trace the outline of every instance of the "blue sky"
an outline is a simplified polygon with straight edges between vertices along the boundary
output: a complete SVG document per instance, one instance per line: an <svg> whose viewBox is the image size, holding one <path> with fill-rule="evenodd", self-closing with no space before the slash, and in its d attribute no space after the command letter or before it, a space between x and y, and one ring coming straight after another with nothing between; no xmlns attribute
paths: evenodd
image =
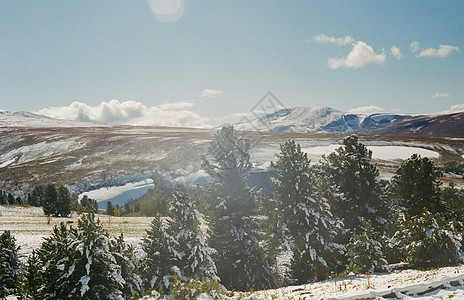
<svg viewBox="0 0 464 300"><path fill-rule="evenodd" d="M378 111L402 113L433 113L451 110L464 110L464 1L270 1L253 1L109 0L51 1L1 0L0 5L0 110L33 111L60 117L110 121L120 118L158 118L172 125L207 124L224 121L223 117L247 113L269 90L287 107L318 104L345 111L361 107L358 111L374 112Z"/></svg>

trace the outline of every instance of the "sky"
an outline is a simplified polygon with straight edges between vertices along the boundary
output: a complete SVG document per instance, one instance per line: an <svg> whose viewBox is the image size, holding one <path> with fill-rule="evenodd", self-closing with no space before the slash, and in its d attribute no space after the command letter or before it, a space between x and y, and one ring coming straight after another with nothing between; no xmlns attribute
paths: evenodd
<svg viewBox="0 0 464 300"><path fill-rule="evenodd" d="M283 1L265 0L261 1L103 0L64 1L60 0L1 0L0 7L0 110L37 112L54 117L88 121L186 126L206 126L232 121L249 114L269 91L286 107L314 105L328 106L342 111L372 113L378 112L423 114L464 111L464 1L405 0L371 1L366 0L346 1Z"/></svg>

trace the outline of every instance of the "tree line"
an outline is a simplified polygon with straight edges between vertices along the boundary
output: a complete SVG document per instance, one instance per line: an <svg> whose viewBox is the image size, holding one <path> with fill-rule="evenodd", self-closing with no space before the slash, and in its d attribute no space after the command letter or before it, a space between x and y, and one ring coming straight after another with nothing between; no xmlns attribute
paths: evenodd
<svg viewBox="0 0 464 300"><path fill-rule="evenodd" d="M99 299L95 295L105 295L105 299L141 295L154 291L173 294L173 287L199 279L218 282L227 289L244 291L322 280L331 275L351 271L357 273L385 271L389 264L405 263L414 268L425 268L461 264L464 211L464 193L452 184L444 188L439 178L443 175L430 159L414 155L402 163L391 180L381 180L377 166L372 161L372 152L354 135L344 138L342 146L316 164L311 164L308 156L293 139L280 144L280 151L267 174L275 187L272 191L264 191L250 185L248 180L251 172L250 141L239 136L232 126L224 126L214 137L201 166L215 181L206 185L190 188L159 178L153 178L156 189L150 198L155 213L151 225L142 243L143 255L135 255L133 247L125 244L123 238L110 238L92 214L84 215L76 228L57 227L52 234L32 256L15 282L22 282L21 289L26 294L33 290L40 291L39 299L58 299L72 295L77 299ZM38 286L32 281L40 277Z"/></svg>

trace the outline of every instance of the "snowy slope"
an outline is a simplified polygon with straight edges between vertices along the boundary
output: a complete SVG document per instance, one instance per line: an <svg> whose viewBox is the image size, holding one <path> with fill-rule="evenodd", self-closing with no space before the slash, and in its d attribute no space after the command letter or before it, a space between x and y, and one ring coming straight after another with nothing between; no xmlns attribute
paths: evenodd
<svg viewBox="0 0 464 300"><path fill-rule="evenodd" d="M401 121L410 118L410 116L393 114L374 114L370 115L345 113L341 111L328 107L314 105L312 106L305 106L281 109L254 120L247 124L239 124L240 127L251 130L256 130L278 132L339 132L348 133L360 131L364 132L388 126L392 123Z"/></svg>
<svg viewBox="0 0 464 300"><path fill-rule="evenodd" d="M342 112L328 107L318 106L300 106L302 107L288 108L281 109L257 119L247 124L240 124L249 129L266 130L276 132L317 132L321 131L330 132L346 132L356 130L359 126L359 118L355 115L346 115Z"/></svg>
<svg viewBox="0 0 464 300"><path fill-rule="evenodd" d="M32 128L51 127L83 127L96 126L92 123L87 123L70 121L50 118L45 116L28 112L22 112L0 111L0 127L28 127Z"/></svg>

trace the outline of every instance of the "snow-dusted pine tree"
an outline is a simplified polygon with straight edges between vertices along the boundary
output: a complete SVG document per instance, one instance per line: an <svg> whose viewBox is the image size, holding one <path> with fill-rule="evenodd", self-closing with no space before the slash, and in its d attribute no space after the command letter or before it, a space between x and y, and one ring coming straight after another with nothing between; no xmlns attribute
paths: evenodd
<svg viewBox="0 0 464 300"><path fill-rule="evenodd" d="M173 196L173 201L170 210L170 215L173 222L170 229L178 242L179 247L178 252L182 254L182 259L176 263L181 272L183 280L190 280L196 278L218 279L217 274L216 266L212 258L213 250L208 244L209 236L209 227L204 217L196 208L195 200L191 199L188 193L181 191L177 191Z"/></svg>
<svg viewBox="0 0 464 300"><path fill-rule="evenodd" d="M41 299L40 289L42 285L41 272L41 265L39 264L39 260L36 249L34 249L31 254L28 258L22 274L22 292L21 299L28 300Z"/></svg>
<svg viewBox="0 0 464 300"><path fill-rule="evenodd" d="M447 220L440 214L425 211L419 215L406 219L402 219L402 230L398 231L392 238L392 242L397 249L401 249L404 253L407 261L412 267L425 268L455 265L461 261L462 237L462 231L457 229L454 222Z"/></svg>
<svg viewBox="0 0 464 300"><path fill-rule="evenodd" d="M144 294L143 286L143 282L142 278L138 275L139 267L139 259L138 259L134 248L132 244L126 244L124 240L122 232L121 235L116 238L110 240L110 252L114 257L116 261L117 265L119 265L121 269L121 275L125 282L122 291L125 297L129 299L132 296L136 294L140 295Z"/></svg>
<svg viewBox="0 0 464 300"><path fill-rule="evenodd" d="M149 288L168 290L169 282L172 276L175 275L182 281L189 281L195 278L218 279L216 272L216 267L212 257L213 249L209 247L208 242L209 237L208 230L208 225L203 216L196 208L195 201L190 198L189 194L184 191L178 190L173 195L169 210L167 217L155 217L144 241L143 248L147 255L144 260L143 265L145 278L149 283Z"/></svg>
<svg viewBox="0 0 464 300"><path fill-rule="evenodd" d="M142 275L147 289L160 290L168 291L169 281L172 275L176 274L178 270L171 268L174 267L173 262L181 258L181 254L177 252L178 246L177 240L171 234L169 227L171 226L172 222L171 218L157 214L153 219L149 230L147 230L147 234L143 241L142 248L146 254L142 261Z"/></svg>
<svg viewBox="0 0 464 300"><path fill-rule="evenodd" d="M349 265L348 266L348 270L359 274L368 272L381 271L383 267L387 264L382 249L383 247L379 237L379 233L375 232L369 220L363 220L363 221L357 231L353 234L347 247L347 253Z"/></svg>
<svg viewBox="0 0 464 300"><path fill-rule="evenodd" d="M41 290L42 297L48 299L123 299L122 291L125 282L121 274L121 270L114 257L110 252L110 238L93 214L84 214L78 222L78 227L68 229L62 222L59 227L55 227L53 234L44 241L38 253L41 266L43 283Z"/></svg>
<svg viewBox="0 0 464 300"><path fill-rule="evenodd" d="M16 246L16 242L15 238L10 231L6 231L0 235L0 298L5 298L9 295L15 293L17 289L20 271L19 267L18 250L20 247Z"/></svg>
<svg viewBox="0 0 464 300"><path fill-rule="evenodd" d="M425 211L432 213L439 213L445 216L445 206L442 202L440 196L440 190L441 182L437 180L443 173L434 165L432 161L425 157L422 159L420 155L414 154L402 163L392 180L392 188L393 192L399 199L399 204L404 214L408 217L419 216Z"/></svg>
<svg viewBox="0 0 464 300"><path fill-rule="evenodd" d="M274 180L276 187L277 197L275 210L278 212L276 220L279 224L275 226L282 229L274 236L280 240L284 250L293 252L291 271L293 279L299 283L311 281L316 279L316 269L320 269L322 266L327 267L326 257L341 246L334 243L334 238L341 224L331 213L328 201L324 198L315 184L313 171L306 153L302 151L300 146L293 139L281 144L281 151L276 162L272 164L276 171L276 176Z"/></svg>
<svg viewBox="0 0 464 300"><path fill-rule="evenodd" d="M217 250L216 264L221 283L229 289L246 290L274 286L270 268L266 260L259 242L261 240L258 233L259 224L257 200L257 193L247 185L247 177L251 167L250 154L250 140L239 137L231 125L227 125L217 132L210 145L208 155L203 158L203 169L217 180L206 188L206 196L209 200L209 210L211 214L212 234L212 247Z"/></svg>
<svg viewBox="0 0 464 300"><path fill-rule="evenodd" d="M343 240L344 244L348 242L351 235L361 224L363 219L370 220L375 231L383 231L389 212L385 194L386 182L379 180L379 172L375 164L372 163L372 151L368 149L365 145L359 142L357 135L352 135L343 139L343 146L327 156L323 156L322 167L330 184L336 187L336 191L339 196L332 199L330 205L334 214L342 220L348 233Z"/></svg>

